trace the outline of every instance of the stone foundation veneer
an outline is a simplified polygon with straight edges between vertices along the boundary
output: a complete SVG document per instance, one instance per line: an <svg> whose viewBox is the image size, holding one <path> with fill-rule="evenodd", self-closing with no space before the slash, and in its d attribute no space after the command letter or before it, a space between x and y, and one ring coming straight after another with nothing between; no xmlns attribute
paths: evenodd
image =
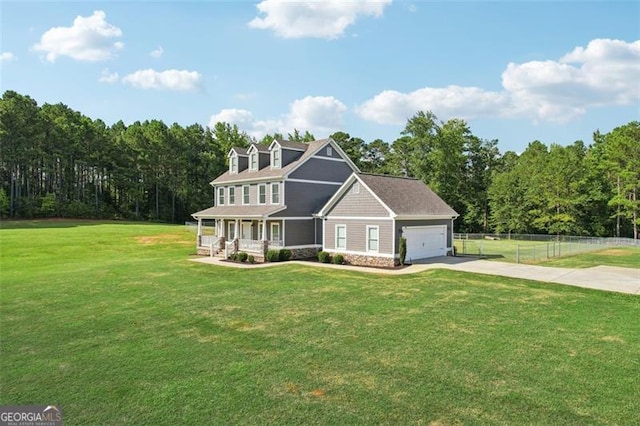
<svg viewBox="0 0 640 426"><path fill-rule="evenodd" d="M344 258L346 264L358 266L383 267L387 268L391 268L399 264L398 260L393 258L373 256L362 255L348 254L342 254ZM331 253L332 257L340 253Z"/></svg>
<svg viewBox="0 0 640 426"><path fill-rule="evenodd" d="M290 249L292 253L292 255L291 259L293 260L308 259L313 258L317 259L317 255L320 250L319 248L302 248L298 249Z"/></svg>

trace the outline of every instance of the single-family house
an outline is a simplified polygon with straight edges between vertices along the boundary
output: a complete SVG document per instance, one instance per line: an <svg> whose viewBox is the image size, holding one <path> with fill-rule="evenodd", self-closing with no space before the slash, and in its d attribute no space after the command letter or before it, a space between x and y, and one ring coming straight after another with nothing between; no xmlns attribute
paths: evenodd
<svg viewBox="0 0 640 426"><path fill-rule="evenodd" d="M192 215L198 222L197 253L205 255L244 251L260 259L268 249L288 248L292 251L293 258L312 258L321 250L343 255L346 261L352 264L389 267L398 264L401 237L407 240L407 261L423 258L445 255L452 251L453 220L459 215L419 180L414 179L361 173L333 139L323 139L306 144L275 140L268 146L253 143L248 149L232 148L228 155L229 170L211 182L215 196L215 205ZM202 235L202 221L215 222L215 235Z"/></svg>
<svg viewBox="0 0 640 426"><path fill-rule="evenodd" d="M351 264L391 267L398 264L401 238L406 238L406 260L409 264L414 260L446 255L452 252L453 234L453 221L459 215L427 186L418 179L361 173L353 173L316 215L323 220L322 238L324 251L342 254L347 262Z"/></svg>

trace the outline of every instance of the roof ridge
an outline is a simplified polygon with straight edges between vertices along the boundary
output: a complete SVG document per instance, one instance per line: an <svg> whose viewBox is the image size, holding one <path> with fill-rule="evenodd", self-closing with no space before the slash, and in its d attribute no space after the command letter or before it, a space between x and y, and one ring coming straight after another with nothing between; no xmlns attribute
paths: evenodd
<svg viewBox="0 0 640 426"><path fill-rule="evenodd" d="M400 179L411 180L416 181L420 181L420 179L413 177L404 176L400 176L385 174L375 173L363 172L359 172L358 175L363 175L379 177L395 178Z"/></svg>

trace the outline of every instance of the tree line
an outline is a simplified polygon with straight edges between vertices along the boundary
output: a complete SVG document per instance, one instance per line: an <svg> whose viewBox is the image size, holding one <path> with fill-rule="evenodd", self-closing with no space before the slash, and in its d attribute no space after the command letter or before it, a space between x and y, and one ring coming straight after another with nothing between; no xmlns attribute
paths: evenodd
<svg viewBox="0 0 640 426"><path fill-rule="evenodd" d="M157 119L126 125L121 121L109 126L99 119L92 119L60 103L39 105L31 97L7 90L0 100L0 216L7 218L62 217L149 220L179 223L190 218L189 214L212 205L213 195L209 182L227 169L227 153L232 146L246 146L255 142L268 144L275 138L306 142L316 139L310 132L295 130L286 136L276 133L256 140L230 123L218 123L211 128L195 124L184 127L175 123L169 126ZM420 111L410 118L398 138L391 143L378 139L368 142L340 131L330 135L362 171L414 177L426 183L460 214L455 230L463 232L536 233L605 236L638 236L639 212L638 188L640 184L640 123L636 121L620 126L606 134L595 132L590 146L581 141L565 146L534 141L520 154L510 151L500 153L497 140L482 139L474 135L466 122L457 118L442 122L431 112Z"/></svg>

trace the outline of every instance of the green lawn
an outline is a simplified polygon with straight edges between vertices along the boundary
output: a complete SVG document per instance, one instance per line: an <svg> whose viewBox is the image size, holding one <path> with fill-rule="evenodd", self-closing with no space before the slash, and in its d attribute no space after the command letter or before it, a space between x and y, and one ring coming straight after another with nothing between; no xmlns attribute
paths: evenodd
<svg viewBox="0 0 640 426"><path fill-rule="evenodd" d="M0 233L0 404L61 404L66 424L373 424L629 424L637 420L640 409L640 297L514 279L494 278L444 270L394 277L292 265L262 269L241 270L191 263L187 259L194 250L194 234L177 226L83 222L13 223L4 223Z"/></svg>
<svg viewBox="0 0 640 426"><path fill-rule="evenodd" d="M599 265L616 266L632 268L640 268L640 247L614 247L600 251L580 254L573 256L551 259L540 264L547 266L575 268L586 268Z"/></svg>
<svg viewBox="0 0 640 426"><path fill-rule="evenodd" d="M498 240L455 240L454 244L459 255L481 256L491 260L532 264L542 264L546 266L587 267L602 265L633 267L640 268L640 247L614 247L604 248L600 246L577 242L562 242L515 240L502 239Z"/></svg>

